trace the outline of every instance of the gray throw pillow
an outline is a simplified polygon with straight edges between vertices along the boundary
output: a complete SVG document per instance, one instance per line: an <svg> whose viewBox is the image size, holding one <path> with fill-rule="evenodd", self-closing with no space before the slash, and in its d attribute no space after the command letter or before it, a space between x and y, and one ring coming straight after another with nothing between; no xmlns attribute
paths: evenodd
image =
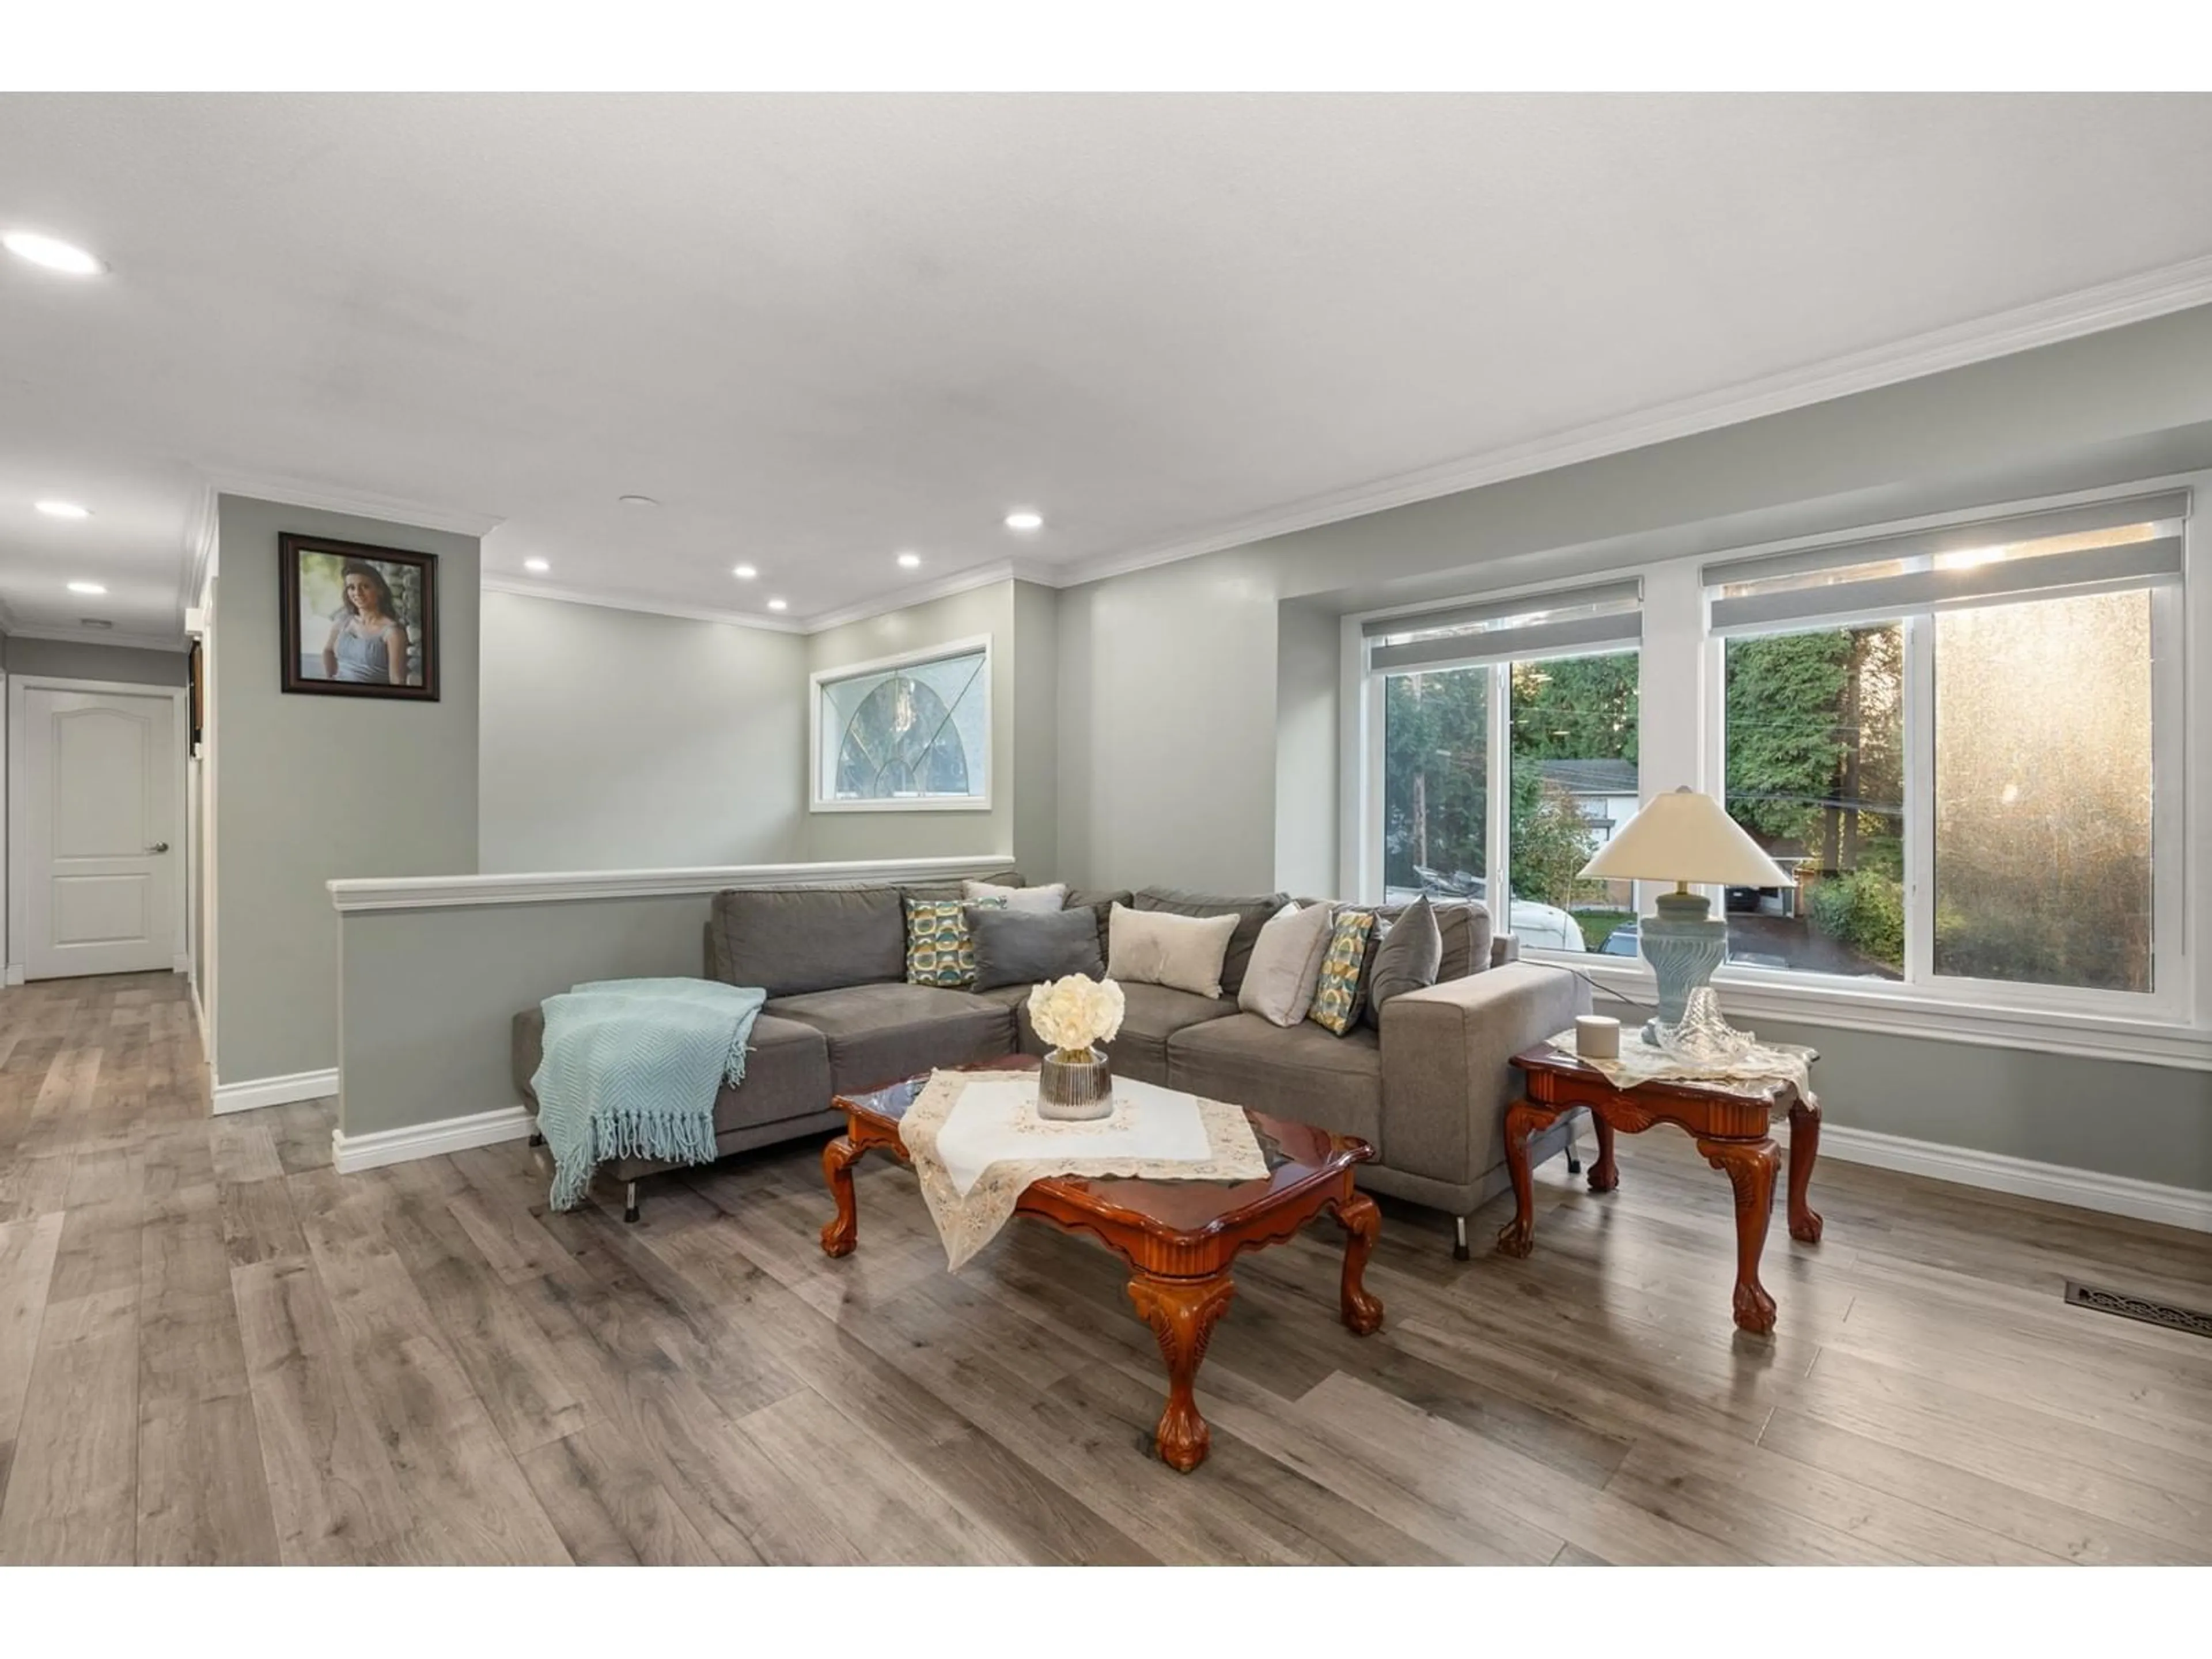
<svg viewBox="0 0 2212 1659"><path fill-rule="evenodd" d="M1026 984L1079 974L1099 979L1104 972L1093 915L1088 908L1044 912L1025 912L969 905L964 913L974 948L976 991L1009 985Z"/></svg>
<svg viewBox="0 0 2212 1659"><path fill-rule="evenodd" d="M906 927L902 896L896 886L726 890L715 896L710 921L721 936L718 957L722 977L733 985L763 988L773 998L870 983L901 981L906 975Z"/></svg>
<svg viewBox="0 0 2212 1659"><path fill-rule="evenodd" d="M1425 988L1437 983L1443 950L1442 931L1425 895L1407 908L1389 927L1375 954L1364 984L1365 1023L1380 1030L1382 1006L1392 999L1407 992Z"/></svg>

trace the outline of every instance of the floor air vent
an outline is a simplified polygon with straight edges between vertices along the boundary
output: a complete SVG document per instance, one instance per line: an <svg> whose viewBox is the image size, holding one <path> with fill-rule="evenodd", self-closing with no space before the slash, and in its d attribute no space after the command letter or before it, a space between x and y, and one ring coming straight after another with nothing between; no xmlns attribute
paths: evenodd
<svg viewBox="0 0 2212 1659"><path fill-rule="evenodd" d="M2064 1298L2067 1303L2208 1338L2212 1338L2212 1314L2124 1292L2086 1285L2069 1279L2065 1284Z"/></svg>

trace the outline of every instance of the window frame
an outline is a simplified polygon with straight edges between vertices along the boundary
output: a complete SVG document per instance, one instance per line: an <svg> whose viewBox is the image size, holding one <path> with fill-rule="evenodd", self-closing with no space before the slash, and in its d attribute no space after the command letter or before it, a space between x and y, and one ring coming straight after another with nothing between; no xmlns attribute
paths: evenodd
<svg viewBox="0 0 2212 1659"><path fill-rule="evenodd" d="M994 749L996 739L994 702L997 686L992 635L986 635L945 641L878 659L816 670L809 677L808 725L809 809L811 813L990 811L995 781ZM846 801L824 793L830 769L823 751L824 703L830 686L875 675L979 653L982 656L984 723L981 751L982 781L980 792L965 795Z"/></svg>
<svg viewBox="0 0 2212 1659"><path fill-rule="evenodd" d="M1639 685L1639 793L1643 803L1682 781L1717 797L1725 781L1725 639L1711 631L1701 568L1718 558L1780 553L2184 487L2192 491L2179 583L2149 584L2153 683L2153 990L2143 994L1940 976L1933 974L1933 617L1906 613L1906 979L1897 982L1726 963L1714 977L1729 1012L1744 1019L1776 1019L2212 1070L2212 978L2199 965L2212 937L2212 471L2172 474L1729 548L1712 544L1692 555L1577 569L1569 576L1469 593L1468 602L1527 598L1609 577L1640 576L1644 592ZM1432 602L1346 617L1344 685L1357 699L1346 732L1358 740L1345 767L1343 879L1348 892L1366 899L1382 892L1382 672L1368 669L1360 625L1380 617L1435 608ZM1653 979L1644 960L1524 947L1523 958L1572 968L1601 990L1648 1003ZM1491 742L1492 833L1510 881L1502 744ZM1656 884L1637 884L1637 913L1648 915ZM1491 737L1502 719L1494 681Z"/></svg>

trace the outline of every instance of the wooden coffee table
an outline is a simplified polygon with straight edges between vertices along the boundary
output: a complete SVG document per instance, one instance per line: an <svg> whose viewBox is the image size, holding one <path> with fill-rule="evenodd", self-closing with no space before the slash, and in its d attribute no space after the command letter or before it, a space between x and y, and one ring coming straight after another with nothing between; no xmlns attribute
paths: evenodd
<svg viewBox="0 0 2212 1659"><path fill-rule="evenodd" d="M1383 1305L1363 1288L1364 1268L1380 1231L1378 1207L1352 1185L1353 1167L1373 1155L1365 1141L1249 1111L1248 1117L1269 1168L1267 1177L1239 1183L1061 1176L1035 1181L1022 1193L1015 1212L1096 1239L1121 1257L1133 1272L1127 1289L1138 1313L1155 1332L1169 1374L1170 1393L1156 1431L1156 1446L1164 1462L1188 1474L1207 1456L1210 1433L1195 1404L1193 1386L1212 1329L1232 1300L1231 1261L1243 1252L1286 1241L1321 1212L1329 1211L1347 1233L1340 1287L1340 1317L1356 1334L1370 1334L1382 1324ZM826 1145L822 1158L837 1214L822 1231L822 1249L833 1258L848 1255L857 1243L857 1215L851 1165L872 1148L908 1163L900 1121L930 1079L925 1076L834 1101L847 1117L847 1132ZM1035 1060L1018 1057L975 1069L1035 1069Z"/></svg>
<svg viewBox="0 0 2212 1659"><path fill-rule="evenodd" d="M1755 1334L1771 1333L1776 1322L1776 1304L1759 1281L1759 1267L1767 1233L1780 1153L1768 1130L1772 1121L1786 1115L1791 1125L1788 1192L1789 1231L1800 1243L1818 1243L1823 1221L1807 1202L1810 1177L1816 1159L1820 1121L1818 1105L1803 1098L1791 1082L1652 1080L1624 1091L1573 1054L1545 1043L1513 1056L1511 1064L1525 1074L1528 1097L1508 1107L1504 1126L1505 1152L1516 1199L1516 1214L1498 1236L1498 1250L1516 1258L1528 1255L1533 1246L1534 1205L1527 1141L1569 1110L1586 1106L1595 1120L1600 1154L1586 1176L1592 1192L1611 1192L1620 1184L1613 1153L1614 1133L1638 1133L1656 1123L1671 1123L1688 1133L1710 1164L1727 1173L1734 1188L1738 1258L1732 1308L1736 1326Z"/></svg>

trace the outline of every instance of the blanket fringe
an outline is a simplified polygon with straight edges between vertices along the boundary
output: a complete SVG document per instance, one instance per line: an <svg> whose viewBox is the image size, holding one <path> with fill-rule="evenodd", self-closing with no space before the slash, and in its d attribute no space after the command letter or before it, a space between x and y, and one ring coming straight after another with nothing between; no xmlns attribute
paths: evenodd
<svg viewBox="0 0 2212 1659"><path fill-rule="evenodd" d="M585 1157L572 1163L557 1163L550 1197L551 1206L557 1211L571 1210L582 1201L597 1167L602 1161L632 1157L691 1164L711 1163L719 1156L712 1121L687 1115L665 1116L627 1110L591 1121L592 1141Z"/></svg>

